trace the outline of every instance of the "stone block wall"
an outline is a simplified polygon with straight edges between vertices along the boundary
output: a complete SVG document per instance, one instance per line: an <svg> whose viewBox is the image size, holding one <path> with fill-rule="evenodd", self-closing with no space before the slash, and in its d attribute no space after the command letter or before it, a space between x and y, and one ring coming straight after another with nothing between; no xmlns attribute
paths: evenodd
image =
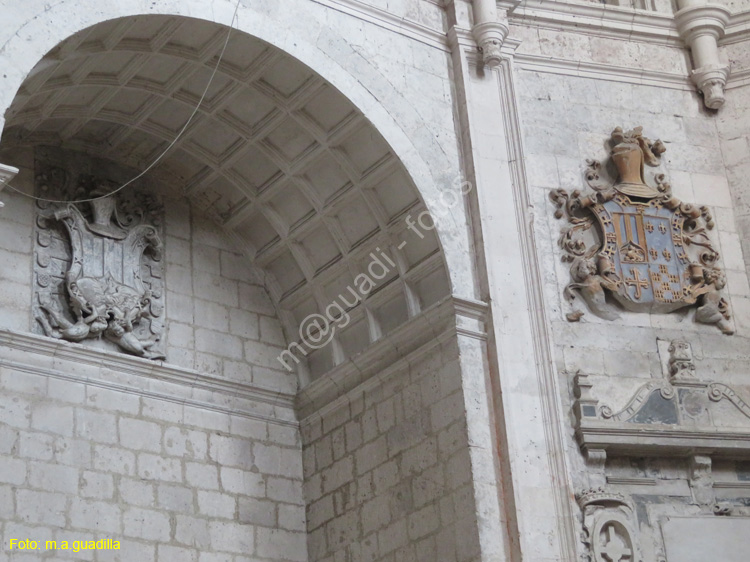
<svg viewBox="0 0 750 562"><path fill-rule="evenodd" d="M0 328L29 331L31 306L33 230L35 206L33 201L9 189L5 189L0 199L5 205L0 211L0 261L3 265L0 269L0 279L4 288L0 293ZM26 190L33 182L33 155L29 150L15 155L13 166L20 170L18 176L11 182L13 186Z"/></svg>
<svg viewBox="0 0 750 562"><path fill-rule="evenodd" d="M297 389L296 373L289 373L277 359L286 346L286 340L274 308L262 284L262 277L251 267L239 248L193 205L183 199L170 201L167 207L166 235L167 339L167 360L172 363L237 382L249 382L292 395Z"/></svg>
<svg viewBox="0 0 750 562"><path fill-rule="evenodd" d="M312 562L354 560L392 562L404 560L453 562L479 560L479 543L463 395L455 342L419 351L421 356L403 367L374 378L302 422L304 472L309 555Z"/></svg>
<svg viewBox="0 0 750 562"><path fill-rule="evenodd" d="M226 562L307 560L300 437L290 399L297 390L296 374L286 372L275 359L285 344L281 326L260 280L240 251L195 207L162 188L165 206L166 363L154 362L82 345L23 335L31 331L33 239L36 206L32 200L7 190L1 195L5 205L0 214L0 404L0 561L87 560ZM98 540L107 538L121 541L120 551L44 551L45 540ZM34 178L33 151L4 152L2 161L21 168L13 185L31 194ZM43 549L32 553L8 550L9 539L36 539Z"/></svg>
<svg viewBox="0 0 750 562"><path fill-rule="evenodd" d="M196 562L307 561L300 443L298 430L292 423L283 424L157 399L136 392L123 392L65 379L65 375L81 368L69 363L60 366L59 375L50 377L0 365L0 535L3 541L0 561L26 562L52 560ZM120 541L120 550L83 551L45 550L45 540L78 541L112 539ZM7 549L10 539L31 539L40 542L39 550L27 553Z"/></svg>
<svg viewBox="0 0 750 562"><path fill-rule="evenodd" d="M664 357L659 355L659 341L684 340L691 343L698 379L729 384L746 398L750 397L750 380L746 370L750 346L750 296L743 226L745 221L743 173L747 158L746 120L741 115L745 97L729 89L727 106L718 113L707 109L693 87L670 76L687 73L686 61L676 48L650 45L648 57L633 54L647 49L646 43L631 42L626 45L614 39L561 34L555 39L544 36L544 30L522 30L525 40L520 49L536 56L553 55L551 49L573 39L591 50L557 49L557 57L579 60L584 65L596 60L623 69L619 75L611 66L602 66L599 77L593 66L584 77L562 69L542 73L520 63L515 75L526 169L533 209L538 257L543 271L546 313L550 323L557 372L561 378L562 411L569 421L565 448L571 481L576 492L602 485L633 500L644 559L650 562L665 556L660 527L666 519L704 514L706 506L689 459L627 458L608 455L605 466L586 463L574 435L574 374L588 373L594 397L618 412L644 383L664 378ZM709 235L721 256L719 264L727 274L727 286L722 292L731 307L736 334L726 337L714 326L695 323L690 310L667 314L621 312L620 320L609 321L592 314L579 296L572 305L563 296L563 290L570 281L569 264L561 263L562 252L556 243L565 222L554 218L549 193L554 189L589 191L583 178L587 159L607 160L610 133L617 125L627 130L641 125L649 139L662 139L667 149L658 168L645 167L647 179L664 172L677 198L698 205L708 205L717 225ZM708 494L717 500L742 505L748 496L740 482L740 462L714 462L710 478L721 483ZM750 422L738 410L721 411L737 427ZM579 322L568 322L565 315L575 309L586 313ZM654 72L669 76L670 85L656 83ZM640 77L625 75L633 67L643 69Z"/></svg>
<svg viewBox="0 0 750 562"><path fill-rule="evenodd" d="M750 188L747 182L750 172L750 131L744 118L750 108L750 86L739 86L728 91L727 100L724 110L718 117L717 125L721 143L722 156L726 169L727 179L731 190L736 226L744 257L746 274L750 277ZM737 72L742 68L747 68L750 63L746 52L736 60L740 68L733 71Z"/></svg>
<svg viewBox="0 0 750 562"><path fill-rule="evenodd" d="M192 203L177 196L166 187L152 181L154 189L163 197L166 215L165 233L166 345L167 363L242 383L250 383L284 393L295 393L297 388L296 374L288 372L276 358L286 346L284 334L274 308L262 284L262 278L248 262L241 249ZM21 332L29 331L34 322L31 312L33 294L32 275L34 225L37 211L34 201L7 189L2 196L5 206L0 212L0 255L4 266L0 270L3 289L0 293L0 327ZM33 195L34 157L32 149L2 152L2 161L19 168L20 172L11 185Z"/></svg>

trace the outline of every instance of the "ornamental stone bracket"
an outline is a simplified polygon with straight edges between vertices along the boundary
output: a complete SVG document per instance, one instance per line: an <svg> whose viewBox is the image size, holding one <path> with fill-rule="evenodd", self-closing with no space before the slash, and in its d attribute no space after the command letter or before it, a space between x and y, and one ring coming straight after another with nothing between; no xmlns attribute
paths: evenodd
<svg viewBox="0 0 750 562"><path fill-rule="evenodd" d="M607 165L595 160L587 160L586 182L592 191L585 193L556 189L549 195L556 207L555 218L567 217L568 223L557 242L564 252L562 260L570 263L571 283L564 289L564 295L570 302L580 295L592 313L607 320L618 319L620 309L636 312L667 313L687 307L696 307L694 319L700 323L714 324L725 334L733 334L728 304L719 292L726 284L725 274L717 265L719 256L708 233L715 225L708 207L685 203L674 197L663 173L654 175L655 188L647 183L643 165L656 167L666 149L661 140L652 141L644 136L641 126L626 132L618 126L611 134L611 166L617 173L614 182L603 179ZM578 321L585 313L577 309L566 316L569 321Z"/></svg>
<svg viewBox="0 0 750 562"><path fill-rule="evenodd" d="M723 36L730 17L730 11L726 6L716 3L711 3L706 0L678 0L679 11L675 15L675 21L681 37L690 48L692 54L694 69L691 73L691 78L698 90L703 95L705 105L712 109L719 109L725 102L724 90L730 71L729 65L722 63L719 57L718 40Z"/></svg>
<svg viewBox="0 0 750 562"><path fill-rule="evenodd" d="M3 189L19 172L17 168L1 164L0 165L0 193ZM0 200L0 209L4 207L4 203Z"/></svg>
<svg viewBox="0 0 750 562"><path fill-rule="evenodd" d="M472 30L474 38L482 55L483 63L491 68L499 67L503 59L502 48L509 31L507 11L502 9L498 11L496 0L474 0L473 5L474 24ZM518 5L521 1L514 1L513 6Z"/></svg>
<svg viewBox="0 0 750 562"><path fill-rule="evenodd" d="M697 379L689 343L682 341L673 341L669 347L668 369L662 378L641 385L621 409L616 410L594 398L594 376L580 373L574 377L576 429L576 437L581 448L588 458L601 459L614 453L620 456L670 456L693 457L697 455L708 455L731 459L750 459L750 406L741 393L723 383ZM695 458L696 475L705 462L702 458Z"/></svg>
<svg viewBox="0 0 750 562"><path fill-rule="evenodd" d="M599 488L585 491L575 496L583 515L583 531L581 537L584 547L583 559L587 562L624 562L641 561L640 549L637 540L634 506L630 500L621 494L611 492L603 488Z"/></svg>

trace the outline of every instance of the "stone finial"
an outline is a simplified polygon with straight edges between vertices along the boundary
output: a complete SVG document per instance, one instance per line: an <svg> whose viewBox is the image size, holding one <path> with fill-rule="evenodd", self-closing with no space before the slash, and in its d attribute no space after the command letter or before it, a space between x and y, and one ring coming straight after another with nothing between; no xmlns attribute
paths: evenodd
<svg viewBox="0 0 750 562"><path fill-rule="evenodd" d="M712 109L719 109L725 102L724 90L729 74L729 66L720 61L718 51L718 39L723 35L730 16L729 8L720 4L712 3L705 0L678 0L679 10L675 15L675 19L680 36L690 47L692 54L694 69L691 73L691 77L698 90L703 94L705 105Z"/></svg>
<svg viewBox="0 0 750 562"><path fill-rule="evenodd" d="M693 361L692 350L689 343L681 340L673 340L668 348L669 356L668 362L670 379L672 382L679 381L688 381L695 380L695 365Z"/></svg>
<svg viewBox="0 0 750 562"><path fill-rule="evenodd" d="M500 65L502 60L501 48L509 31L506 12L498 13L495 0L474 0L474 18L473 35L482 53L483 61L487 66L494 68Z"/></svg>
<svg viewBox="0 0 750 562"><path fill-rule="evenodd" d="M494 68L500 65L502 60L501 49L504 41L508 33L508 27L502 23L498 22L490 22L482 24L475 25L474 32L475 38L481 50L484 63L489 67Z"/></svg>

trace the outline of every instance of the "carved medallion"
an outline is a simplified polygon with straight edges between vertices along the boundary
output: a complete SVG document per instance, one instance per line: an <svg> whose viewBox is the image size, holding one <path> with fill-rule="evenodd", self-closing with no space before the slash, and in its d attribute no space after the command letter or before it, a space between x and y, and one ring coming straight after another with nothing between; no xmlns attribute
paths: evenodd
<svg viewBox="0 0 750 562"><path fill-rule="evenodd" d="M164 307L162 277L162 245L161 236L163 208L153 197L131 188L109 195L121 184L81 171L76 158L62 158L63 152L43 150L43 158L37 160L37 194L48 199L87 200L76 203L46 203L39 200L35 245L35 300L33 308L38 330L48 336L73 342L96 340L110 342L122 351L146 358L163 359L164 355L159 349L163 326Z"/></svg>
<svg viewBox="0 0 750 562"><path fill-rule="evenodd" d="M613 130L611 159L620 177L611 185L600 180L601 162L588 160L586 180L593 191L587 194L556 189L549 195L557 207L556 218L567 215L569 226L563 230L558 243L565 252L564 261L570 261L572 282L565 289L565 296L572 301L577 291L594 314L609 320L619 317L617 310L607 299L607 294L627 310L665 313L689 306L697 306L695 318L699 322L717 325L724 333L733 334L727 302L717 293L726 285L725 275L716 265L719 256L708 235L714 224L708 208L681 202L672 195L670 186L661 173L655 177L656 188L646 184L643 165L656 166L665 148L661 141L652 142L642 135L641 126L626 133L619 127ZM567 317L572 321L579 320L581 313L572 313Z"/></svg>
<svg viewBox="0 0 750 562"><path fill-rule="evenodd" d="M632 502L624 496L604 489L596 489L577 494L576 498L583 514L583 528L582 541L585 547L584 560L591 562L635 562L641 560L639 548L634 539L637 535L634 531L636 527Z"/></svg>

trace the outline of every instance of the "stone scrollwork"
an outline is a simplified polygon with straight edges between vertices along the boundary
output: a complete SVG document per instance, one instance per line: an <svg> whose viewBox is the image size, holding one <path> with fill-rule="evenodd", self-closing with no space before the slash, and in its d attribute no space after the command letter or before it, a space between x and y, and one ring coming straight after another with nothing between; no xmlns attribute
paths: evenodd
<svg viewBox="0 0 750 562"><path fill-rule="evenodd" d="M151 359L164 359L164 354L160 350L164 312L161 235L163 208L153 197L129 188L110 196L119 184L87 174L74 174L62 167L37 162L37 192L49 199L87 199L85 202L61 204L39 201L35 245L35 300L33 308L38 329L48 336L73 342L99 340L111 342L124 352Z"/></svg>
<svg viewBox="0 0 750 562"><path fill-rule="evenodd" d="M663 174L655 175L655 188L646 183L644 165L657 166L661 155L666 149L661 141L651 141L643 135L641 126L626 132L618 127L611 134L611 159L619 176L612 183L602 180L604 166L599 161L589 160L585 180L592 191L588 193L558 189L549 194L556 207L555 218L567 217L568 225L559 237L559 245L564 251L563 261L570 262L571 283L563 291L569 301L580 295L594 314L609 320L618 319L619 313L610 301L610 297L626 310L665 313L695 305L695 321L714 324L727 334L733 333L728 304L719 292L726 284L725 274L717 265L719 256L708 234L715 224L708 208L682 202L672 195L670 186ZM577 321L583 314L577 311L568 315L569 321Z"/></svg>
<svg viewBox="0 0 750 562"><path fill-rule="evenodd" d="M745 458L750 452L750 406L736 390L726 384L697 378L691 350L687 342L676 340L670 343L665 377L644 383L632 393L624 406L617 410L599 401L593 394L594 376L580 373L574 377L576 428L576 436L583 451L589 457L593 454L609 453L641 455L683 455L695 450L710 450L728 457Z"/></svg>
<svg viewBox="0 0 750 562"><path fill-rule="evenodd" d="M639 546L636 541L634 514L633 505L625 496L599 488L581 493L575 496L583 514L583 533L581 539L585 548L583 559L587 562L641 562Z"/></svg>

